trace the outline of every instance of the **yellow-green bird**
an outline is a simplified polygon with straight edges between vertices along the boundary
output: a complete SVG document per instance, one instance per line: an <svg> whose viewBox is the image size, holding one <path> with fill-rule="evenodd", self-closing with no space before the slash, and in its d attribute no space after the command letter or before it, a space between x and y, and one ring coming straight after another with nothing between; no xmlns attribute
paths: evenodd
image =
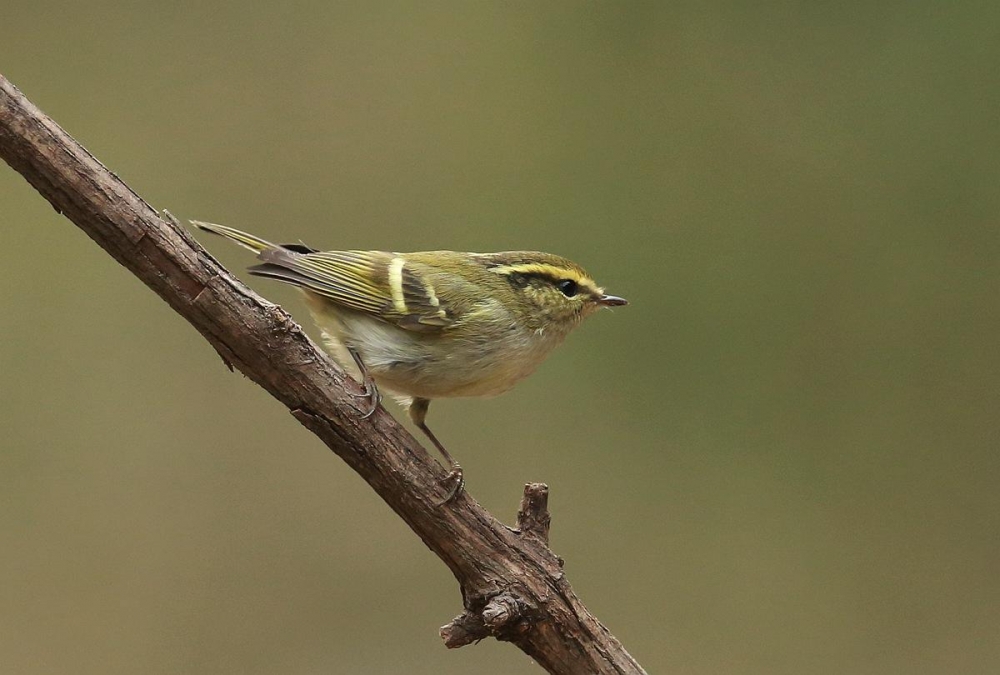
<svg viewBox="0 0 1000 675"><path fill-rule="evenodd" d="M230 239L256 253L260 263L249 268L251 274L275 279L300 287L329 352L341 367L359 376L371 401L370 416L380 401L379 386L395 395L418 427L423 431L450 465L448 502L461 492L465 482L461 468L424 422L430 401L435 398L498 395L529 375L582 319L601 308L628 304L623 298L607 295L579 265L556 255L526 250L483 254L448 251L401 253L377 251L318 251L299 244L277 245L233 228L192 220L194 226Z"/></svg>

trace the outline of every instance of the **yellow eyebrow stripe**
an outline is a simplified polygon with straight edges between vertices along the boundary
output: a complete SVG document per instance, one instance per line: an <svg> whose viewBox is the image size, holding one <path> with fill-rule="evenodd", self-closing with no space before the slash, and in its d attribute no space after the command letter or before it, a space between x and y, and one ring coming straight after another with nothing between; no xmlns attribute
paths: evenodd
<svg viewBox="0 0 1000 675"><path fill-rule="evenodd" d="M590 278L572 269L541 263L520 263L489 268L489 271L502 275L519 274L530 276L542 276L554 280L572 280L580 286L593 290L597 288L595 282Z"/></svg>
<svg viewBox="0 0 1000 675"><path fill-rule="evenodd" d="M536 275L545 276L557 279L572 279L579 282L585 278L573 270L568 269L542 263L521 263L517 264L505 265L489 268L492 272L505 275L515 273L529 275Z"/></svg>

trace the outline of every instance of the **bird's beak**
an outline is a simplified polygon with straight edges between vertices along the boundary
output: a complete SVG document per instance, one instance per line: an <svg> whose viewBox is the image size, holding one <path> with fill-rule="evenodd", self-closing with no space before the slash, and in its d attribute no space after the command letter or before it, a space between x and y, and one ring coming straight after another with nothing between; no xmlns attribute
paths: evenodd
<svg viewBox="0 0 1000 675"><path fill-rule="evenodd" d="M596 301L600 305L606 307L623 306L628 304L628 301L620 297L609 295L603 295Z"/></svg>

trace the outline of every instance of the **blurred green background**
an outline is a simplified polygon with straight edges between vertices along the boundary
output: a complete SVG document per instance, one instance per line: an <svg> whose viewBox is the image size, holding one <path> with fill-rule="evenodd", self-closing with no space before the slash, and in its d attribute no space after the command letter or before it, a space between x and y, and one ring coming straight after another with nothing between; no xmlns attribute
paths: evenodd
<svg viewBox="0 0 1000 675"><path fill-rule="evenodd" d="M552 541L578 594L651 673L970 674L1000 672L1000 349L1000 6L995 3L405 3L15 2L4 7L0 71L155 207L324 248L548 250L577 260L632 306L592 318L529 380L499 399L437 402L431 425L465 466L472 495L512 523L524 481L551 485ZM0 275L0 669L9 673L541 673L517 649L491 641L447 652L436 630L461 610L458 587L445 568L354 474L256 386L229 371L194 331L7 168L0 166L0 207L5 255ZM254 279L251 286L308 320L293 289ZM200 237L224 263L240 271L250 256L220 239Z"/></svg>

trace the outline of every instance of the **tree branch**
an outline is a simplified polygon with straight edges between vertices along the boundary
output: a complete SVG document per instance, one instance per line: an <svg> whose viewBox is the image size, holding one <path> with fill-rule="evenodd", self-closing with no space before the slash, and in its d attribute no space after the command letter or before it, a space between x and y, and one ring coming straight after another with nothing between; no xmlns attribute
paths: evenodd
<svg viewBox="0 0 1000 675"><path fill-rule="evenodd" d="M490 636L512 642L551 673L643 673L642 669L574 594L562 571L561 561L548 548L547 488L543 485L526 485L517 529L507 528L466 493L448 505L438 506L445 496L443 468L382 408L366 420L358 412L356 395L362 389L319 350L284 310L264 300L232 276L183 229L166 220L0 75L0 155L51 203L113 257L146 284L201 333L230 368L234 366L288 407L292 414L356 471L450 569L461 586L465 612L440 631L448 647L457 647Z"/></svg>

